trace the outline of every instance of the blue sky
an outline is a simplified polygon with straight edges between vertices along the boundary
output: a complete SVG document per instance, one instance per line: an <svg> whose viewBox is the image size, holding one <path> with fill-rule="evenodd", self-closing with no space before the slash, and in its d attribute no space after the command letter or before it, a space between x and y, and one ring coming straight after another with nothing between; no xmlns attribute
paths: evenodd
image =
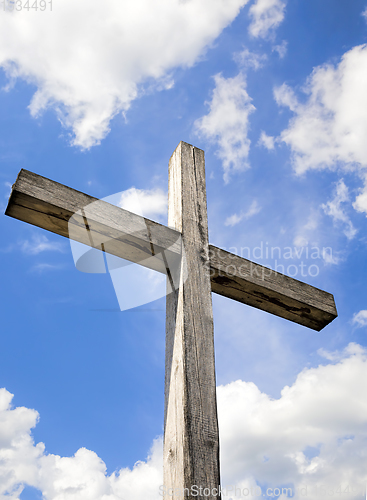
<svg viewBox="0 0 367 500"><path fill-rule="evenodd" d="M320 334L213 294L219 417L223 484L267 488L307 486L313 499L322 498L321 485L346 498L364 499L366 478L367 400L364 385L367 374L366 232L367 187L367 1L317 0L127 0L119 1L54 0L43 10L27 9L25 2L17 2L18 11L10 12L11 4L0 5L0 206L4 214L11 186L22 167L102 199L118 192L129 209L133 195L140 198L140 212L164 223L169 158L181 139L205 150L210 243L271 267L284 266L284 272L334 294L339 317ZM131 291L124 277L77 271L68 240L2 215L1 222L2 330L0 356L0 489L0 498L62 500L160 498L163 424L165 297L127 311L119 308Z"/></svg>

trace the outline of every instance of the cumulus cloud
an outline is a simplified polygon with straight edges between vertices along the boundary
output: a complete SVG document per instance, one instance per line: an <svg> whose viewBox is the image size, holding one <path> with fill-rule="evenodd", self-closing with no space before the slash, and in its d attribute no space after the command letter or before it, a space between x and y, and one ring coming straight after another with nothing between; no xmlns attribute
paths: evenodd
<svg viewBox="0 0 367 500"><path fill-rule="evenodd" d="M353 207L354 207L356 211L361 212L367 214L367 174L364 183L364 187L360 189L360 193L356 198L355 202L353 203Z"/></svg>
<svg viewBox="0 0 367 500"><path fill-rule="evenodd" d="M11 403L13 395L4 389L0 389L0 497L12 500L17 500L26 485L38 489L47 500L99 500L103 498L110 500L121 500L126 498L139 500L144 497L150 500L157 499L159 487L162 483L162 439L155 440L147 460L136 463L133 469L125 468L108 475L103 461L92 451L82 448L77 451L73 457L62 457L46 453L43 443L35 445L30 430L36 425L38 418L38 413L34 410L26 408L12 408Z"/></svg>
<svg viewBox="0 0 367 500"><path fill-rule="evenodd" d="M296 249L301 249L310 246L319 250L319 257L323 259L325 265L337 265L341 263L343 259L342 253L336 251L330 246L322 246L322 249L317 241L323 239L323 231L320 231L320 224L321 210L311 210L311 212L306 223L297 228L297 233L294 238L293 243Z"/></svg>
<svg viewBox="0 0 367 500"><path fill-rule="evenodd" d="M167 216L168 204L168 197L166 192L158 188L149 190L143 190L132 187L122 193L118 205L119 206L129 211L148 218L153 218L160 219Z"/></svg>
<svg viewBox="0 0 367 500"><path fill-rule="evenodd" d="M275 139L273 136L269 136L263 131L262 130L258 143L259 146L262 146L269 150L274 150L275 148Z"/></svg>
<svg viewBox="0 0 367 500"><path fill-rule="evenodd" d="M304 236L298 235L294 238L294 243L295 247L300 248L308 246L308 241Z"/></svg>
<svg viewBox="0 0 367 500"><path fill-rule="evenodd" d="M333 252L331 247L327 247L322 249L322 257L326 265L336 265L340 264L343 260L344 259L343 255L341 255L335 252Z"/></svg>
<svg viewBox="0 0 367 500"><path fill-rule="evenodd" d="M226 79L220 73L215 76L215 86L210 103L207 103L210 109L209 113L196 121L195 124L197 134L210 140L217 143L219 147L217 154L223 162L224 174L224 181L228 183L232 172L241 171L249 167L247 160L250 146L250 141L248 137L249 123L249 115L257 109L253 106L252 101L246 90L246 82L244 74L240 73L235 77Z"/></svg>
<svg viewBox="0 0 367 500"><path fill-rule="evenodd" d="M241 213L239 214L234 214L226 218L225 222L225 226L233 226L239 223L243 218L243 214Z"/></svg>
<svg viewBox="0 0 367 500"><path fill-rule="evenodd" d="M247 220L255 215L260 212L261 208L256 200L254 200L249 208L246 212L240 212L240 214L234 214L228 217L225 222L225 226L233 226L237 224L243 220Z"/></svg>
<svg viewBox="0 0 367 500"><path fill-rule="evenodd" d="M21 250L25 253L31 255L36 255L43 252L48 251L56 251L61 252L63 251L63 247L62 243L58 242L50 241L46 236L42 235L33 235L31 240L26 240L21 243Z"/></svg>
<svg viewBox="0 0 367 500"><path fill-rule="evenodd" d="M323 498L320 486L336 489L338 485L358 487L359 495L351 492L348 498L364 498L367 466L367 400L364 382L367 375L367 361L366 350L355 344L350 344L340 356L340 362L301 371L292 387L283 388L280 399L272 399L250 382L237 381L218 388L218 410L221 435L222 475L227 484L235 484L246 477L255 478L258 484L274 487L292 485L295 489L307 485L309 496L316 500ZM292 497L298 499L303 497L298 493Z"/></svg>
<svg viewBox="0 0 367 500"><path fill-rule="evenodd" d="M127 111L132 101L143 92L142 84L155 88L169 88L173 84L169 75L174 67L190 67L200 58L206 48L237 15L248 0L197 0L193 1L171 0L128 0L120 1L106 0L102 3L96 0L54 0L52 13L49 7L43 12L26 11L6 12L0 18L0 64L9 79L8 90L19 77L37 87L29 106L32 116L37 117L48 108L54 109L64 127L72 131L72 144L85 148L98 144L108 133L111 119L118 113Z"/></svg>
<svg viewBox="0 0 367 500"><path fill-rule="evenodd" d="M44 452L44 447L42 443L35 446L31 434L31 429L35 427L39 417L38 413L34 410L22 407L12 409L11 404L13 396L3 388L0 391L0 498L7 494L6 498L17 500L22 490L22 483L28 484L34 486L37 473L37 462Z"/></svg>
<svg viewBox="0 0 367 500"><path fill-rule="evenodd" d="M251 7L249 10L249 14L252 20L249 29L249 33L254 37L258 37L265 38L272 34L276 28L280 25L284 18L284 14L286 2L282 0L257 0Z"/></svg>
<svg viewBox="0 0 367 500"><path fill-rule="evenodd" d="M319 486L336 489L339 485L344 489L348 485L358 490L359 495L351 492L345 498L364 498L367 466L367 398L364 385L367 375L367 351L362 347L352 342L344 351L331 353L325 350L319 353L330 363L302 371L292 386L285 386L279 399L273 399L260 391L254 383L238 380L218 388L218 406L221 446L222 484L248 488L258 485L274 488L291 485L294 492L298 488L307 486L308 497L318 500L325 497ZM4 389L0 389L0 496L14 500L18 499L25 484L37 488L47 500L101 500L142 499L159 500L159 487L162 483L162 440L156 440L146 461L138 462L133 469L122 469L109 475L103 461L92 451L81 448L71 458L47 454L42 443L35 445L31 433L39 418L35 410L11 407L12 395ZM291 496L297 500L306 496L297 493Z"/></svg>
<svg viewBox="0 0 367 500"><path fill-rule="evenodd" d="M355 170L365 177L367 161L367 95L365 91L367 84L367 45L355 47L343 55L341 62L337 65L327 64L315 68L304 86L303 91L307 97L305 102L299 101L292 89L285 84L275 90L274 95L278 104L289 108L295 115L290 121L287 129L282 132L280 139L290 147L293 154L293 164L297 173L301 174L310 169L316 169L344 167ZM359 202L364 207L362 197Z"/></svg>
<svg viewBox="0 0 367 500"><path fill-rule="evenodd" d="M349 356L356 355L362 356L366 353L366 349L358 344L352 342L352 343L348 344L343 351L338 350L334 351L329 351L323 348L318 349L317 354L322 357L330 361L335 362L339 362Z"/></svg>
<svg viewBox="0 0 367 500"><path fill-rule="evenodd" d="M333 199L326 203L321 206L327 215L331 216L335 225L342 224L344 227L343 233L347 236L348 239L353 239L357 232L348 216L343 208L343 204L350 202L349 197L348 189L342 178L336 185L335 193Z"/></svg>
<svg viewBox="0 0 367 500"><path fill-rule="evenodd" d="M55 271L63 269L63 266L61 265L55 265L47 263L40 263L35 265L29 270L33 273L42 273L51 271Z"/></svg>
<svg viewBox="0 0 367 500"><path fill-rule="evenodd" d="M118 471L110 475L106 474L106 467L103 461L93 452L84 448L79 449L73 457L64 457L44 454L39 461L40 472L38 476L36 486L48 500L57 500L61 498L65 500L100 500L104 498L111 500L131 499L136 500L143 498L150 500L157 500L159 487L162 483L162 440L157 440L153 445L152 449L147 461L137 462L132 470L127 468Z"/></svg>
<svg viewBox="0 0 367 500"><path fill-rule="evenodd" d="M235 53L234 58L235 62L243 69L248 69L250 68L256 70L260 69L263 65L267 58L267 54L260 54L252 52L246 48L239 53Z"/></svg>
<svg viewBox="0 0 367 500"><path fill-rule="evenodd" d="M315 230L318 228L319 220L318 222L319 217L319 213L311 209L311 212L307 220L306 224L301 224L296 228L297 232L296 236L294 237L293 244L298 248L307 247L311 239L314 239ZM316 245L318 244L314 243Z"/></svg>
<svg viewBox="0 0 367 500"><path fill-rule="evenodd" d="M277 45L275 45L272 49L273 52L277 52L281 60L282 59L286 56L288 46L288 42L285 40L283 40L281 44Z"/></svg>
<svg viewBox="0 0 367 500"><path fill-rule="evenodd" d="M353 318L352 322L358 326L358 327L362 327L367 326L367 310L361 310L353 316Z"/></svg>

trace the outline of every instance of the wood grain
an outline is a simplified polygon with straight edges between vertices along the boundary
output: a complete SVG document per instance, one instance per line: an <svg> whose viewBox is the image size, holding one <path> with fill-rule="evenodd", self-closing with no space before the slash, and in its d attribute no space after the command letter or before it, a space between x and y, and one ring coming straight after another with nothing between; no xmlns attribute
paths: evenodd
<svg viewBox="0 0 367 500"><path fill-rule="evenodd" d="M103 245L106 252L130 261L166 274L166 261L175 262L181 258L181 235L177 231L135 214L33 173L26 170L21 170L14 185L5 214L18 219L101 250Z"/></svg>
<svg viewBox="0 0 367 500"><path fill-rule="evenodd" d="M99 249L104 245L104 251L163 273L167 273L168 268L172 278L179 265L182 251L181 242L181 230L176 230L132 213L76 190L26 170L21 170L12 191L6 211L7 215ZM243 303L260 309L318 331L337 317L337 313L333 296L328 293L213 246L209 244L210 274L212 291ZM187 233L186 242L191 238Z"/></svg>
<svg viewBox="0 0 367 500"><path fill-rule="evenodd" d="M220 498L215 493L219 486L219 441L217 420L213 322L209 268L209 253L206 196L204 152L188 144L181 142L172 156L169 165L169 225L181 232L186 259L182 259L182 279L178 290L167 295L166 320L166 368L165 391L164 476L164 485L167 492L169 488L186 493L176 498L192 498L190 492L192 487L207 488L210 493L206 498L212 500Z"/></svg>
<svg viewBox="0 0 367 500"><path fill-rule="evenodd" d="M210 255L210 270L212 291L219 294L273 314L315 330L319 331L337 317L337 312L333 295L300 281L210 245L209 249Z"/></svg>

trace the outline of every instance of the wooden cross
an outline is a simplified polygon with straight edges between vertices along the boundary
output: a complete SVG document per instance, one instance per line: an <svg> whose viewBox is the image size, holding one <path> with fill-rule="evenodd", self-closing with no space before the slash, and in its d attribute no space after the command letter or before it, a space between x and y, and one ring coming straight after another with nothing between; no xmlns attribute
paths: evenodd
<svg viewBox="0 0 367 500"><path fill-rule="evenodd" d="M181 141L169 161L169 182L168 227L152 221L25 170L21 170L12 190L6 211L7 215L131 261L167 274L166 337L164 452L164 492L168 498L190 498L203 497L212 500L220 498L219 445L216 399L213 322L211 291L319 331L337 317L333 295L213 246L208 243L208 231L204 152ZM176 285L172 285L173 274L178 270L180 279ZM183 245L185 258L181 258Z"/></svg>

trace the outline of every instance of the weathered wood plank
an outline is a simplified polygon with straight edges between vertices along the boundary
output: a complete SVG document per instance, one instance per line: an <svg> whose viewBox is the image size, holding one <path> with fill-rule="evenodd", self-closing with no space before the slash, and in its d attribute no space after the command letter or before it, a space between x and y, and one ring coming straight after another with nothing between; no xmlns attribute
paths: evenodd
<svg viewBox="0 0 367 500"><path fill-rule="evenodd" d="M337 317L337 312L333 295L300 281L210 245L209 249L210 255L210 268L212 291L219 294L260 309L310 328L319 331Z"/></svg>
<svg viewBox="0 0 367 500"><path fill-rule="evenodd" d="M166 266L162 254L164 250L166 259L171 262L181 258L181 240L180 233L157 223L53 181L25 170L21 170L13 187L5 214L18 219L101 250L103 243L105 251L129 261L137 263L166 274Z"/></svg>
<svg viewBox="0 0 367 500"><path fill-rule="evenodd" d="M209 253L205 177L204 152L185 143L181 142L170 159L169 168L169 224L182 233L183 242L186 258L182 260L182 272L185 277L181 282L178 290L167 295L166 320L166 355L164 465L164 485L167 492L170 487L178 492L185 493L175 498L193 498L189 493L192 487L208 488L205 498L218 500L219 474L219 442L217 416L212 305L211 300L211 288L209 272Z"/></svg>
<svg viewBox="0 0 367 500"><path fill-rule="evenodd" d="M180 232L139 216L78 191L25 170L21 170L12 191L5 214L101 250L102 242L106 252L166 274L167 261L172 271L181 257L181 249ZM321 330L337 316L333 295L281 274L225 251L210 245L209 250L212 291L316 330Z"/></svg>

